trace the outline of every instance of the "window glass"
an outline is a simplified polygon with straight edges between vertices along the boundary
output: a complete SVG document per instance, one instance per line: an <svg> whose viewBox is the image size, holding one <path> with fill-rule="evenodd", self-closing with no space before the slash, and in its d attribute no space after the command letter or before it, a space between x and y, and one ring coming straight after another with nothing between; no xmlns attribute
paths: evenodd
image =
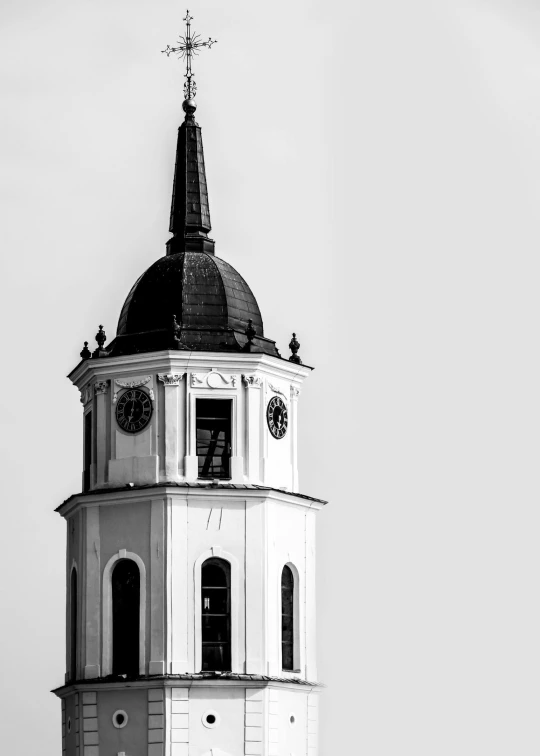
<svg viewBox="0 0 540 756"><path fill-rule="evenodd" d="M139 674L139 617L140 595L140 574L139 569L135 562L129 559L125 559L117 562L113 570L112 577L113 623L113 674L135 676Z"/></svg>
<svg viewBox="0 0 540 756"><path fill-rule="evenodd" d="M198 477L203 478L230 478L231 438L231 400L196 399L196 441L198 461Z"/></svg>
<svg viewBox="0 0 540 756"><path fill-rule="evenodd" d="M201 577L202 647L202 669L216 671L231 671L231 654L230 650L231 634L230 603L230 564L224 560L213 558L205 562L202 567Z"/></svg>
<svg viewBox="0 0 540 756"><path fill-rule="evenodd" d="M282 573L281 591L282 593L282 668L285 670L294 670L294 664L294 579L292 571L288 566L284 566Z"/></svg>

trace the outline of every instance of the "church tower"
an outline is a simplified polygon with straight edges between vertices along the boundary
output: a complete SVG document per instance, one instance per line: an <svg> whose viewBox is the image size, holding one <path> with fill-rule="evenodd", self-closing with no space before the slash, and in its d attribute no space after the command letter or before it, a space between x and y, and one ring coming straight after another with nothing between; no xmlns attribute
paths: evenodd
<svg viewBox="0 0 540 756"><path fill-rule="evenodd" d="M81 360L69 376L80 392L82 407L83 461L82 489L57 508L67 525L66 683L54 691L62 702L62 756L316 756L318 696L315 638L315 517L324 502L299 493L297 465L298 402L303 381L311 371L298 357L299 344L293 334L290 358L284 358L264 332L260 310L249 286L230 264L216 256L212 238L201 129L196 120L190 53L198 42L191 34L188 14L187 33L176 50L187 55L185 117L178 134L169 239L165 253L134 284L121 310L116 336L108 346L101 325L92 354L85 343Z"/></svg>

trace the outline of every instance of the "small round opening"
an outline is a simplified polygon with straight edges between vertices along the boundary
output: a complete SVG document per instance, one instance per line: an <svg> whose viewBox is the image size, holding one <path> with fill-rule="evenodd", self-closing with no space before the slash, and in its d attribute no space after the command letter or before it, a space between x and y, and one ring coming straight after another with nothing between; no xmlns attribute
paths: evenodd
<svg viewBox="0 0 540 756"><path fill-rule="evenodd" d="M112 720L114 727L120 729L126 726L129 718L127 714L124 710L117 710L113 715Z"/></svg>
<svg viewBox="0 0 540 756"><path fill-rule="evenodd" d="M220 717L217 711L213 710L208 710L203 713L202 718L202 722L205 727L210 728L214 728L219 726L220 722Z"/></svg>
<svg viewBox="0 0 540 756"><path fill-rule="evenodd" d="M290 715L289 722L290 720L290 725L293 726L295 724L296 720L294 715Z"/></svg>

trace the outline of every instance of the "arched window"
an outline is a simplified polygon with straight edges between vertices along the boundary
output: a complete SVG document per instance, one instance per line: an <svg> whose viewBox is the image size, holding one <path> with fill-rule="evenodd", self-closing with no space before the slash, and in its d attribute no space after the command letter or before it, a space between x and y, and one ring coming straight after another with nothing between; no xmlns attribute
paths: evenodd
<svg viewBox="0 0 540 756"><path fill-rule="evenodd" d="M139 631L140 609L140 572L136 563L130 559L120 559L115 565L112 574L112 674L135 676L139 674Z"/></svg>
<svg viewBox="0 0 540 756"><path fill-rule="evenodd" d="M72 681L76 680L77 672L77 638L78 634L77 621L77 571L74 566L71 572L70 589L70 660L69 679Z"/></svg>
<svg viewBox="0 0 540 756"><path fill-rule="evenodd" d="M292 570L286 564L282 570L281 587L282 615L282 669L292 671L294 667L294 578Z"/></svg>
<svg viewBox="0 0 540 756"><path fill-rule="evenodd" d="M230 564L224 560L217 558L210 558L203 563L201 573L201 604L202 620L201 624L202 644L202 670L223 671L231 671L231 623L230 600Z"/></svg>

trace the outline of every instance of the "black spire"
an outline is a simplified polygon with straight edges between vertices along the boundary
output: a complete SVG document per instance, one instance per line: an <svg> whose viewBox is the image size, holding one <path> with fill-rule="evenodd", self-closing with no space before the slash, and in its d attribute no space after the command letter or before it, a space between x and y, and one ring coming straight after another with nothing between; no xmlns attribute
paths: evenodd
<svg viewBox="0 0 540 756"><path fill-rule="evenodd" d="M214 253L214 243L208 236L211 226L201 130L194 118L196 106L194 100L185 100L183 106L186 116L178 131L175 171L169 229L174 236L167 242L167 255L188 251Z"/></svg>

